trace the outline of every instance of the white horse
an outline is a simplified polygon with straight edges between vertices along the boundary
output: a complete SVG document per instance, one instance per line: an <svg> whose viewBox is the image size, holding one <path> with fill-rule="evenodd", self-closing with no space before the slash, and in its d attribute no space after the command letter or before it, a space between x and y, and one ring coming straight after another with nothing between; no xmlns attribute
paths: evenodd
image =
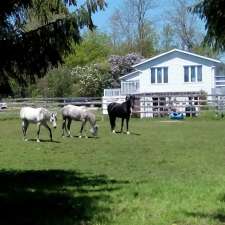
<svg viewBox="0 0 225 225"><path fill-rule="evenodd" d="M47 123L49 120L52 125L55 129L57 127L56 120L57 120L56 115L56 113L52 113L47 110L48 109L42 108L23 107L22 106L20 113L20 117L22 121L22 129L24 137L24 140L27 141L26 134L27 129L29 125L29 123L32 123L37 124L38 129L37 132L37 142L40 142L39 136L40 132L40 126L42 125L48 129L49 131L51 142L52 140L52 133L50 128Z"/></svg>
<svg viewBox="0 0 225 225"><path fill-rule="evenodd" d="M62 136L64 136L64 130L65 130L68 136L72 137L70 130L70 128L72 120L79 121L83 122L82 123L81 125L79 138L81 138L84 127L87 121L89 122L91 127L90 132L93 134L91 135L97 136L98 128L98 127L96 124L96 119L95 114L90 111L85 107L81 106L67 105L62 108L62 116L63 120L62 129ZM85 133L86 139L87 137Z"/></svg>

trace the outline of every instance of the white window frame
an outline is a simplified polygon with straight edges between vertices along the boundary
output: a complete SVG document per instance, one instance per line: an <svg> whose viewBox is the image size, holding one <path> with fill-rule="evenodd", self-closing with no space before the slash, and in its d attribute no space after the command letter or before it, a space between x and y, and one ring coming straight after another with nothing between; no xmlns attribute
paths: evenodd
<svg viewBox="0 0 225 225"><path fill-rule="evenodd" d="M169 71L168 67L151 67L150 70L150 80L151 84L168 84L169 82L169 75L168 77L169 72L168 71ZM161 71L161 80L159 78L158 70L159 71ZM167 69L167 79L165 79L165 74L166 74L165 72ZM155 80L154 81L154 82L151 81ZM164 81L167 80L167 82ZM158 82L160 81L161 81L162 82ZM154 69L154 73L153 71ZM155 77L152 77L153 76ZM155 79L152 79L153 78Z"/></svg>
<svg viewBox="0 0 225 225"><path fill-rule="evenodd" d="M184 83L199 83L203 81L202 73L202 65L186 65L182 67L184 68L183 71L183 79ZM185 81L185 68L188 68L188 81ZM201 68L200 70L198 69ZM200 72L201 70L201 73L198 72ZM200 80L198 79L201 78ZM194 71L193 69L194 67Z"/></svg>

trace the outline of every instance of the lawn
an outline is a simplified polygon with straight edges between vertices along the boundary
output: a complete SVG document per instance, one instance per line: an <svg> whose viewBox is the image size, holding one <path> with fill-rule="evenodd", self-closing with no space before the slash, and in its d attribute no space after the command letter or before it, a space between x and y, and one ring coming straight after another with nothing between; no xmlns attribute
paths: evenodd
<svg viewBox="0 0 225 225"><path fill-rule="evenodd" d="M28 137L31 141L23 142L20 121L15 117L6 117L0 112L0 224L5 225L99 225L203 225L225 224L225 121L212 118L188 119L182 122L167 122L163 120L138 119L132 118L130 123L131 135L121 134L111 134L108 119L99 117L99 138L61 138L61 120L58 121L59 126L53 133L54 142L48 142L48 135L47 130L42 129L40 136L42 143L36 143L34 139L36 135L36 127L32 124L28 130ZM79 123L72 123L72 134L78 135Z"/></svg>

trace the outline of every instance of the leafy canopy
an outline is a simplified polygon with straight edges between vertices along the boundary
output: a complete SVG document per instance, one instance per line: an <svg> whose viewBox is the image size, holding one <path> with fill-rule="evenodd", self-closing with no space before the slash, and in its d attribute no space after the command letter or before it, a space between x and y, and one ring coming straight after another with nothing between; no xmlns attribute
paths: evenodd
<svg viewBox="0 0 225 225"><path fill-rule="evenodd" d="M110 37L106 34L103 33L96 30L96 31L92 32L88 31L82 35L82 41L78 44L73 43L73 48L74 52L68 56L65 60L65 64L69 65L70 66L75 66L79 65L81 66L86 65L92 63L96 63L104 61L107 59L112 51L111 42Z"/></svg>
<svg viewBox="0 0 225 225"><path fill-rule="evenodd" d="M223 50L225 50L225 0L202 0L193 8L193 12L197 13L205 22L205 25L207 32L206 36L205 41L216 48Z"/></svg>
<svg viewBox="0 0 225 225"><path fill-rule="evenodd" d="M26 83L27 80L34 81L35 79L35 75L42 77L50 67L56 66L63 61L63 57L71 51L71 42L79 43L80 39L80 30L85 26L93 30L94 26L90 15L100 9L104 9L106 6L105 0L83 0L80 5L76 0L51 0L47 1L37 0L9 0L5 1L0 1L0 87L4 87L5 89L0 88L3 94L9 90L9 78L15 79L20 83ZM37 23L33 26L28 26L28 22L32 21L32 16ZM74 10L71 14L67 9L67 6L70 6L73 5Z"/></svg>

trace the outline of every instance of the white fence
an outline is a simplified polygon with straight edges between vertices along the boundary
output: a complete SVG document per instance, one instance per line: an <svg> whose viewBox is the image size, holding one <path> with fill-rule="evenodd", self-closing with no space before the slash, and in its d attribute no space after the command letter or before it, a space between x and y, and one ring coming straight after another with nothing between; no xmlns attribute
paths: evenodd
<svg viewBox="0 0 225 225"><path fill-rule="evenodd" d="M206 96L198 94L189 94L173 95L172 93L169 95L137 95L136 94L135 107L132 114L141 118L150 117L154 117L165 116L174 111L184 113L191 116L198 115L201 111L211 109L217 112L221 112L225 111L225 95L216 95ZM125 95L120 96L105 96L101 98L97 97L65 98L30 98L8 99L3 99L2 101L7 103L7 107L6 111L16 111L23 106L45 107L48 108L60 108L66 104L83 105L90 107L97 107L102 109L102 112L105 116L107 113L107 108L108 104L112 102L116 102L121 103L125 101Z"/></svg>
<svg viewBox="0 0 225 225"><path fill-rule="evenodd" d="M103 98L102 96L102 109L103 115L107 115L108 114L107 110L107 106L111 103L114 102L121 103L125 101L125 97L127 96L110 96L112 97L108 96L104 96Z"/></svg>
<svg viewBox="0 0 225 225"><path fill-rule="evenodd" d="M62 107L67 104L71 104L79 106L85 106L90 107L93 109L101 108L102 106L102 98L100 97L78 97L74 98L30 98L2 99L0 102L2 102L6 103L7 107L8 108L0 109L0 118L11 118L18 117L20 108L24 106L40 107L44 107L49 109L52 110L57 111Z"/></svg>
<svg viewBox="0 0 225 225"><path fill-rule="evenodd" d="M202 111L211 109L217 112L221 112L225 111L225 95L212 95L208 96L199 94L188 94L172 95L172 92L171 95L136 95L135 106L133 111L133 115L135 115L141 118L150 117L157 117L168 116L172 112L180 112L186 114L186 116L197 116ZM107 114L107 107L109 103L114 102L122 102L125 100L125 96L104 96L102 103L103 114Z"/></svg>
<svg viewBox="0 0 225 225"><path fill-rule="evenodd" d="M67 104L79 105L88 106L92 106L101 107L102 103L102 101L101 97L76 97L72 98L24 98L6 99L2 99L1 101L6 103L9 109L10 108L19 108L23 106L43 107L49 108L56 107L62 107Z"/></svg>

